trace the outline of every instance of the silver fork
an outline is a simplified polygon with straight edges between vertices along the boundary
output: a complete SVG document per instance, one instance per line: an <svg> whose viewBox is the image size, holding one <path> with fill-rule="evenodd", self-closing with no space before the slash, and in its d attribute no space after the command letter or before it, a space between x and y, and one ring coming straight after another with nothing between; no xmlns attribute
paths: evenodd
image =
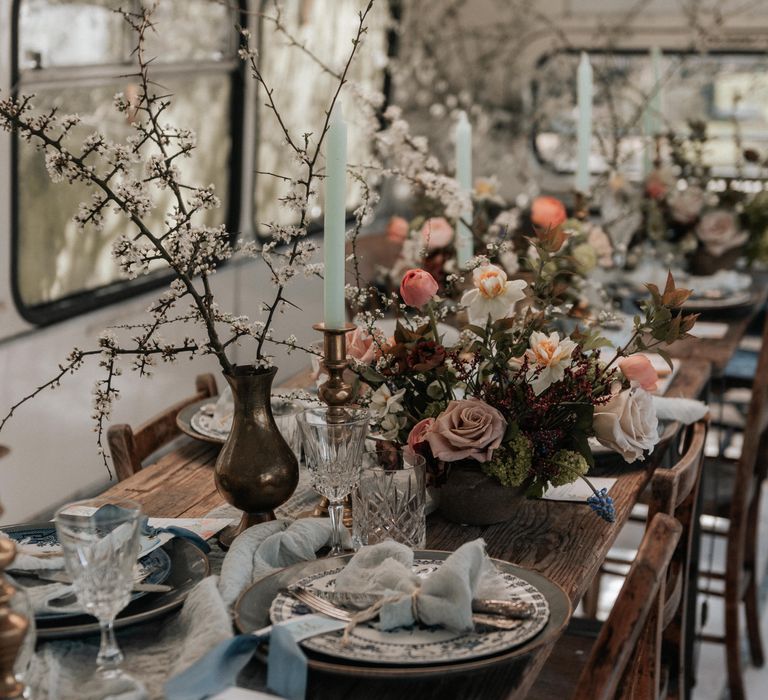
<svg viewBox="0 0 768 700"><path fill-rule="evenodd" d="M305 588L304 587L289 588L287 592L299 601L315 612L323 614L331 618L347 622L351 621L352 614L348 611L335 605L329 601ZM473 622L483 628L502 630L510 630L515 629L521 625L524 620L499 617L495 615L481 614L472 614Z"/></svg>

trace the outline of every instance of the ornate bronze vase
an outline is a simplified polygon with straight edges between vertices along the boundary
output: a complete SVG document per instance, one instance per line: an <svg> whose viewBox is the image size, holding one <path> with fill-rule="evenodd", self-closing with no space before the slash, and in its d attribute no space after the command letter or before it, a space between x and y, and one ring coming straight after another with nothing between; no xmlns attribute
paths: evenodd
<svg viewBox="0 0 768 700"><path fill-rule="evenodd" d="M277 427L271 411L271 387L277 369L260 370L247 366L237 366L233 375L224 375L233 393L234 411L231 431L217 459L214 473L217 490L228 502L244 512L240 524L224 531L219 538L225 547L241 532L256 523L274 519L274 509L287 501L296 489L299 476L297 459Z"/></svg>

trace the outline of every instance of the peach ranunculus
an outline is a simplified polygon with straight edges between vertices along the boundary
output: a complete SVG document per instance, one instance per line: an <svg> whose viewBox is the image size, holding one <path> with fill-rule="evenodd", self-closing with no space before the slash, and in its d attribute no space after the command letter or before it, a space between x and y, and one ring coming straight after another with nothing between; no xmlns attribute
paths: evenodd
<svg viewBox="0 0 768 700"><path fill-rule="evenodd" d="M420 232L422 244L428 251L432 251L447 247L452 242L454 235L454 229L444 217L435 217L426 220L422 227Z"/></svg>
<svg viewBox="0 0 768 700"><path fill-rule="evenodd" d="M552 384L563 379L565 370L571 364L573 351L578 346L569 338L561 338L556 330L548 335L539 331L533 331L529 340L529 348L525 353L529 366L528 378L535 395L538 396Z"/></svg>
<svg viewBox="0 0 768 700"><path fill-rule="evenodd" d="M419 268L415 268L407 271L403 277L400 288L400 293L403 300L407 305L416 308L422 308L437 293L439 286L433 276L424 270Z"/></svg>
<svg viewBox="0 0 768 700"><path fill-rule="evenodd" d="M540 228L549 229L554 229L562 225L567 218L566 208L561 201L553 197L547 196L539 196L534 199L531 208L531 220L534 225Z"/></svg>
<svg viewBox="0 0 768 700"><path fill-rule="evenodd" d="M423 419L414 425L409 434L407 440L408 446L415 450L418 446L426 441L426 435L436 420L431 417Z"/></svg>
<svg viewBox="0 0 768 700"><path fill-rule="evenodd" d="M347 357L364 364L370 364L374 361L376 348L373 336L365 329L358 327L351 331L346 334L346 341Z"/></svg>
<svg viewBox="0 0 768 700"><path fill-rule="evenodd" d="M451 400L447 407L435 420L425 437L435 458L447 462L453 462L465 459L470 459L480 462L488 462L492 457L494 450L500 446L508 424L503 416L497 409L478 399Z"/></svg>
<svg viewBox="0 0 768 700"><path fill-rule="evenodd" d="M460 303L468 309L471 322L485 324L490 316L492 322L510 316L516 303L525 297L523 290L528 284L523 280L508 280L505 272L498 266L491 264L485 264L475 268L473 272L473 283L475 288L464 293Z"/></svg>
<svg viewBox="0 0 768 700"><path fill-rule="evenodd" d="M401 244L407 239L409 231L409 223L405 218L398 216L392 216L389 221L386 228L386 237L391 242Z"/></svg>
<svg viewBox="0 0 768 700"><path fill-rule="evenodd" d="M634 387L616 394L607 404L595 407L593 426L596 437L601 444L621 454L626 461L631 463L638 459L643 460L645 451L651 451L659 440L658 429L658 421L652 395L640 387Z"/></svg>
<svg viewBox="0 0 768 700"><path fill-rule="evenodd" d="M711 255L718 257L735 248L746 243L748 236L747 232L740 230L736 217L732 212L718 208L703 215L696 228L696 234L703 246Z"/></svg>
<svg viewBox="0 0 768 700"><path fill-rule="evenodd" d="M645 355L641 354L638 354L620 359L618 363L620 369L626 378L634 384L638 385L647 391L651 392L657 389L658 376L657 372L649 358Z"/></svg>

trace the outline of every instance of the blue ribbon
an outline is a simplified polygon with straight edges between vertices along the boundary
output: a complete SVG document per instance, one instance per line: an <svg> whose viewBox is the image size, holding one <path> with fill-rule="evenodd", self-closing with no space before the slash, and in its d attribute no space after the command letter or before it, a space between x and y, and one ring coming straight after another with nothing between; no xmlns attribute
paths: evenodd
<svg viewBox="0 0 768 700"><path fill-rule="evenodd" d="M237 677L250 660L260 643L270 638L268 661L267 684L269 690L289 700L304 700L307 686L307 661L297 642L312 636L342 629L346 623L319 615L307 614L253 634L236 636L219 644L189 668L167 682L164 689L166 700L203 700L236 684Z"/></svg>

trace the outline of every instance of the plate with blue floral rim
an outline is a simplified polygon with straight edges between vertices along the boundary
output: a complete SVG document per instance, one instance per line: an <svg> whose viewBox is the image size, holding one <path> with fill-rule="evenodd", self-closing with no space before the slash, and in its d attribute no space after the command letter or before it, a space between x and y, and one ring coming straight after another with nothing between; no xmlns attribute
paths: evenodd
<svg viewBox="0 0 768 700"><path fill-rule="evenodd" d="M47 523L42 524L27 524L9 526L0 528L6 535L28 551L38 550L41 556L61 555L57 533L54 525ZM139 558L137 562L144 583L159 584L164 583L170 575L172 566L171 559L166 551L161 548L156 548L144 556ZM30 576L25 576L23 570L15 570L11 568L8 573L20 587L30 588L42 585L50 585L50 582ZM69 611L67 612L39 612L34 616L38 622L52 622L84 616L84 611ZM146 592L132 592L130 603L146 595Z"/></svg>
<svg viewBox="0 0 768 700"><path fill-rule="evenodd" d="M513 630L484 630L461 635L441 628L418 626L385 632L377 630L371 624L359 625L352 633L348 646L341 646L341 631L322 635L301 642L311 668L347 675L377 677L427 677L449 673L462 673L500 663L527 654L540 645L553 641L567 623L571 612L570 601L561 588L542 575L507 562L493 560L508 585L509 596L532 602L536 612L532 618ZM283 590L297 584L320 590L333 590L335 577L351 558L352 554L298 564L260 580L242 594L235 607L235 624L246 634L271 622L277 622L310 612ZM415 552L414 571L425 576L437 569L451 552L427 550Z"/></svg>

